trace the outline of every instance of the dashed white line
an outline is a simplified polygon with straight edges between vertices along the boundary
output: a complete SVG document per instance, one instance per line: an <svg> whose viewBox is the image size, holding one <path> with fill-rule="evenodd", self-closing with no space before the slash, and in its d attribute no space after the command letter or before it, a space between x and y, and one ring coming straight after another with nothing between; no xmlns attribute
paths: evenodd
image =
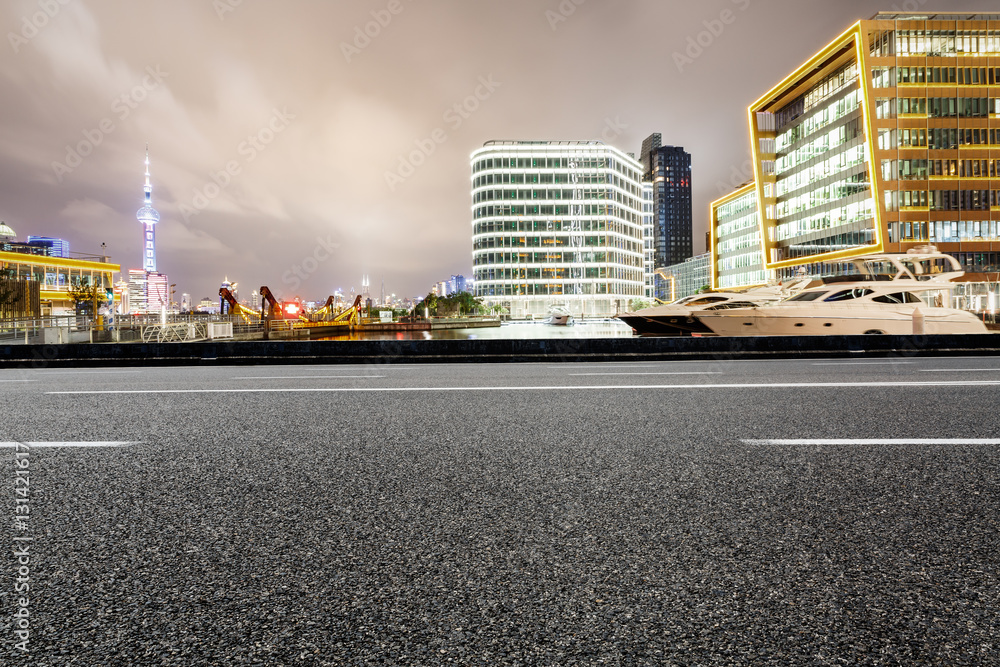
<svg viewBox="0 0 1000 667"><path fill-rule="evenodd" d="M303 376L251 376L235 377L230 379L237 380L273 380L302 379L337 379L346 378L350 379L365 378L382 378L387 377L382 375L307 375Z"/></svg>
<svg viewBox="0 0 1000 667"><path fill-rule="evenodd" d="M1000 368L955 368L953 369L919 369L923 372L1000 372Z"/></svg>
<svg viewBox="0 0 1000 667"><path fill-rule="evenodd" d="M722 371L693 371L689 372L679 371L677 372L638 372L634 373L624 372L611 372L573 373L567 374L570 376L601 376L624 375L628 376L637 375L707 375L722 374Z"/></svg>
<svg viewBox="0 0 1000 667"><path fill-rule="evenodd" d="M913 364L913 361L844 361L842 362L815 362L810 365L817 366L834 366L857 365L894 365Z"/></svg>

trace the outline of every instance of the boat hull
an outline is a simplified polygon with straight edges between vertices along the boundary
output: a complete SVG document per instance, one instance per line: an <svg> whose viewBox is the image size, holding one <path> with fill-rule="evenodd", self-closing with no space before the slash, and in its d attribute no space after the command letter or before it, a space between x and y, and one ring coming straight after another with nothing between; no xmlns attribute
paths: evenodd
<svg viewBox="0 0 1000 667"><path fill-rule="evenodd" d="M699 319L718 336L839 335L886 334L895 335L910 335L914 333L913 308L892 307L876 313L848 306L823 308L821 313L808 307L780 307L751 308L726 312L701 313ZM923 317L923 334L946 334L988 333L986 326L971 313L947 308L927 308L921 310Z"/></svg>
<svg viewBox="0 0 1000 667"><path fill-rule="evenodd" d="M712 334L711 330L696 318L689 315L647 317L636 314L623 315L618 318L630 326L641 336L690 336L694 334Z"/></svg>

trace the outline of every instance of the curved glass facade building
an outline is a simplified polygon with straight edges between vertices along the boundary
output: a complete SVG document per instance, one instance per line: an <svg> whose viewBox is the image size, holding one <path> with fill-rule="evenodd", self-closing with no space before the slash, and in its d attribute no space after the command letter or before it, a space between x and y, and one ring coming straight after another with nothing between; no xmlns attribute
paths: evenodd
<svg viewBox="0 0 1000 667"><path fill-rule="evenodd" d="M498 304L508 308L512 317L545 316L553 306L563 306L579 317L608 317L629 310L629 301L645 295L642 167L634 158L601 142L533 142L493 141L471 154L472 188L473 259L476 295L490 305Z"/></svg>

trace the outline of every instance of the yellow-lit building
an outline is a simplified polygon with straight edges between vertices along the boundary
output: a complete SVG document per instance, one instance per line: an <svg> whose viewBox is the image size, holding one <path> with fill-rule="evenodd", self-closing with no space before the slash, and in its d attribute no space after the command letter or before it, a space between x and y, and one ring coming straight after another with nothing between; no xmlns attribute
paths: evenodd
<svg viewBox="0 0 1000 667"><path fill-rule="evenodd" d="M41 314L48 315L73 314L74 302L70 294L71 286L85 279L92 285L99 285L105 288L112 288L114 274L120 271L120 265L110 263L105 258L83 259L58 257L5 250L0 250L0 268L9 269L13 278L40 282ZM23 244L6 244L7 247Z"/></svg>
<svg viewBox="0 0 1000 667"><path fill-rule="evenodd" d="M711 204L712 285L720 289L790 277L804 266L811 273L830 273L845 259L873 252L900 252L929 243L959 258L973 282L1000 271L1000 14L943 13L923 14L893 12L858 21L749 106L748 115L754 170L754 182ZM757 216L757 239L752 234L747 216ZM755 250L760 253L756 265L748 255Z"/></svg>

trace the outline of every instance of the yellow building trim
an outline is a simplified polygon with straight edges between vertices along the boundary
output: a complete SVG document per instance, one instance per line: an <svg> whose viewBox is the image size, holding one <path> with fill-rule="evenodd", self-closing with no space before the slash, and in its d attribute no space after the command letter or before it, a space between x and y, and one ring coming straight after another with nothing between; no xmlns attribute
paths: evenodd
<svg viewBox="0 0 1000 667"><path fill-rule="evenodd" d="M873 245L866 245L846 250L830 252L817 255L811 255L805 258L795 258L774 263L765 268L774 269L792 267L804 264L833 261L851 258L883 251L880 247Z"/></svg>
<svg viewBox="0 0 1000 667"><path fill-rule="evenodd" d="M751 182L716 200L710 203L709 208L710 258L710 289L716 290L718 282L718 260L716 240L716 233L718 224L717 211L722 205L739 198L754 190L755 186L755 182ZM760 219L759 212L757 217Z"/></svg>
<svg viewBox="0 0 1000 667"><path fill-rule="evenodd" d="M885 185L882 176L877 157L874 127L874 108L871 102L869 87L871 82L868 72L867 51L865 47L868 43L867 34L863 27L863 23L859 21L854 25L855 35L855 49L859 72L859 78L862 94L862 114L867 144L869 163L868 167L870 188L873 204L875 241L874 250L868 250L881 253L884 249L884 235L881 194Z"/></svg>
<svg viewBox="0 0 1000 667"><path fill-rule="evenodd" d="M107 273L120 272L120 264L115 264L66 258L37 255L22 253L0 251L0 261L7 264L34 265L46 267L87 270Z"/></svg>
<svg viewBox="0 0 1000 667"><path fill-rule="evenodd" d="M858 21L816 53L802 65L747 108L751 140L751 150L755 184L757 192L763 262L766 271L780 266L769 261L774 245L767 231L769 221L767 217L768 208L764 193L764 187L760 164L759 141L761 133L757 128L756 114L796 84L805 76L838 51L843 49L853 42L858 63L858 75L859 85L862 90L862 106L867 106L867 95L866 84L868 77L866 72L862 68L863 63L860 59L861 27L862 22ZM870 120L866 118L865 128L869 146L872 146ZM795 260L796 264L806 263L801 260ZM872 161L870 165L876 164Z"/></svg>

